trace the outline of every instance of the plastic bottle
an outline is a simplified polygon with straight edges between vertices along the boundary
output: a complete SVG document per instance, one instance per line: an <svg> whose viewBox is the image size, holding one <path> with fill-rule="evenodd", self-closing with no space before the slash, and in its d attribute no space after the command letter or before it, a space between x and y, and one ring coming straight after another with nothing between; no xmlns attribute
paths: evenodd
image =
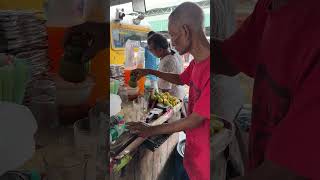
<svg viewBox="0 0 320 180"><path fill-rule="evenodd" d="M110 131L110 143L112 143L115 139L116 141L116 139L118 136L118 132L116 128L111 128Z"/></svg>
<svg viewBox="0 0 320 180"><path fill-rule="evenodd" d="M137 58L137 68L143 68L141 69L145 68L145 52L144 48L140 47L138 51ZM147 77L143 77L138 81L139 93L139 94L143 94L144 93L144 89L146 78Z"/></svg>

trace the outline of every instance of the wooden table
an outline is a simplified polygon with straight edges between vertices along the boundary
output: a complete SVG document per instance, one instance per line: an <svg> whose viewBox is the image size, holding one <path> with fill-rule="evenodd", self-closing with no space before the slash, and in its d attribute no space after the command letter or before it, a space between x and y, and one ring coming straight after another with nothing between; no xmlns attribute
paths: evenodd
<svg viewBox="0 0 320 180"><path fill-rule="evenodd" d="M152 180L165 179L170 179L174 173L174 156L173 156L178 139L179 136L178 133L174 133L160 147L153 152L147 149L143 146L141 146L145 140L144 138L138 137L131 143L121 152L114 158L120 158L125 156L129 154L132 158L130 161L120 172L112 171L110 177L111 180L140 180L145 179ZM171 110L156 120L149 124L152 125L158 125L163 123L167 121L171 118L177 113L179 113L182 106L181 102Z"/></svg>

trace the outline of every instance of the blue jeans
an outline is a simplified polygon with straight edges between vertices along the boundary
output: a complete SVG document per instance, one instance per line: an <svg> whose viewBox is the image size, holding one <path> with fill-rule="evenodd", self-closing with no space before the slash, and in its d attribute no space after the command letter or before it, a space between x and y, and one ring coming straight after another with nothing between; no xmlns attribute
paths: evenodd
<svg viewBox="0 0 320 180"><path fill-rule="evenodd" d="M183 165L183 157L181 157L179 153L177 152L179 151L175 151L175 156L176 160L175 163L176 169L175 167L176 171L176 172L174 176L174 180L189 180L189 178L185 169Z"/></svg>

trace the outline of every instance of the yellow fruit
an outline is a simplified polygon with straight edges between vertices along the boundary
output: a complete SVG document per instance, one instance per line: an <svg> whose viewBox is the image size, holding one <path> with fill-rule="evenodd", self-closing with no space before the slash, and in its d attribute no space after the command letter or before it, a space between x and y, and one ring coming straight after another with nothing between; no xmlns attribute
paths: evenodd
<svg viewBox="0 0 320 180"><path fill-rule="evenodd" d="M219 131L224 128L224 126L223 122L215 120L212 121L212 126L215 131Z"/></svg>
<svg viewBox="0 0 320 180"><path fill-rule="evenodd" d="M159 103L163 103L165 101L161 98L159 98L158 101Z"/></svg>

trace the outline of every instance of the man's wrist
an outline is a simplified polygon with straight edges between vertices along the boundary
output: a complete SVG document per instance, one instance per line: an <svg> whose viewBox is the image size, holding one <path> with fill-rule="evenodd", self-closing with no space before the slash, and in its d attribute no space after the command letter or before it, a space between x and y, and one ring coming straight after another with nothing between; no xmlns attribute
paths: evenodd
<svg viewBox="0 0 320 180"><path fill-rule="evenodd" d="M149 129L149 134L148 132L150 138L151 135L152 136L157 135L157 126L150 126Z"/></svg>
<svg viewBox="0 0 320 180"><path fill-rule="evenodd" d="M151 75L155 75L154 71L151 69L146 69L146 73Z"/></svg>

